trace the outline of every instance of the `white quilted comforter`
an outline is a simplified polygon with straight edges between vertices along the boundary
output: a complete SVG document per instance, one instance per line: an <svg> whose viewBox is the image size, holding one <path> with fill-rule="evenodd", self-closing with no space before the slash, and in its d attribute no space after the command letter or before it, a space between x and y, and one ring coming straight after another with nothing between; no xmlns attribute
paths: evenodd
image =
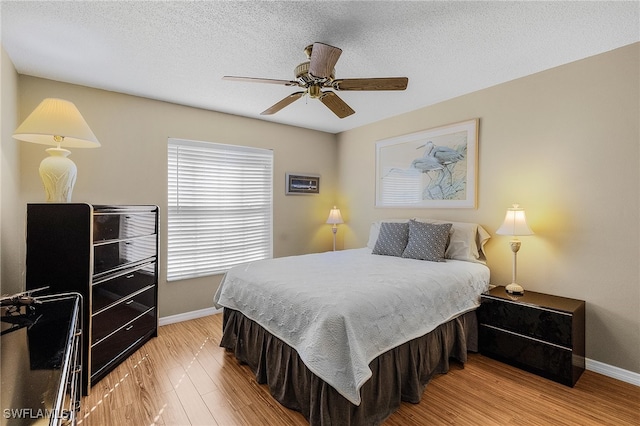
<svg viewBox="0 0 640 426"><path fill-rule="evenodd" d="M235 267L228 271L214 297L216 307L227 307L239 311L294 348L309 369L357 406L360 402L359 388L372 376L368 365L374 358L390 349L429 332L441 324L478 306L480 294L489 287L489 269L483 264L461 261L432 262L371 254L371 249L364 248L264 260Z"/></svg>

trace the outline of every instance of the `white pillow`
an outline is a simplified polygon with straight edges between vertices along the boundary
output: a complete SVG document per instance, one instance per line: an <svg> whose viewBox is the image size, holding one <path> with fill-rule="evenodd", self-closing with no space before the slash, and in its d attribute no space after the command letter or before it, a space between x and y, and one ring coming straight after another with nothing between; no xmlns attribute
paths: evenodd
<svg viewBox="0 0 640 426"><path fill-rule="evenodd" d="M486 258L483 251L483 246L490 239L490 234L478 224L462 222L456 222L423 218L413 218L417 221L431 223L451 223L450 240L445 253L445 258L486 264ZM373 250L377 240L381 222L409 222L409 219L385 219L372 223L370 230L367 246Z"/></svg>

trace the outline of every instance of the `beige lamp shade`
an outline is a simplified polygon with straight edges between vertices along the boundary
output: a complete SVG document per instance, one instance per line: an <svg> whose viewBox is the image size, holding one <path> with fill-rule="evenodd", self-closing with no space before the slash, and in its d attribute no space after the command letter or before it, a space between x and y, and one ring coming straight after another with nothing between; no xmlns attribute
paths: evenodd
<svg viewBox="0 0 640 426"><path fill-rule="evenodd" d="M61 147L78 148L99 148L100 143L74 104L65 100L53 98L45 98L15 131L13 137L18 140L35 143Z"/></svg>
<svg viewBox="0 0 640 426"><path fill-rule="evenodd" d="M336 224L340 224L344 223L341 214L340 210L335 206L331 209L327 220L326 223L329 224L335 225Z"/></svg>
<svg viewBox="0 0 640 426"><path fill-rule="evenodd" d="M524 210L520 208L518 204L513 204L513 207L508 209L503 223L495 233L501 235L522 236L534 234L527 224Z"/></svg>

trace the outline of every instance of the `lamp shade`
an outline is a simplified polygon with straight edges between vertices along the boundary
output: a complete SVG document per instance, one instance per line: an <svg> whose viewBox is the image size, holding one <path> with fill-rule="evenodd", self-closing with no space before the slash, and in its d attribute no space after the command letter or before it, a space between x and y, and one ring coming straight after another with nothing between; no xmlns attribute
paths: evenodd
<svg viewBox="0 0 640 426"><path fill-rule="evenodd" d="M513 207L508 209L503 223L496 232L496 234L502 235L521 236L534 234L527 224L524 210L520 208L518 204L513 204Z"/></svg>
<svg viewBox="0 0 640 426"><path fill-rule="evenodd" d="M101 145L74 104L65 100L53 98L45 98L15 131L13 137L19 140L34 143L73 148L95 148Z"/></svg>
<svg viewBox="0 0 640 426"><path fill-rule="evenodd" d="M336 224L340 224L344 223L339 209L335 206L331 209L331 210L327 220L326 223L335 225Z"/></svg>

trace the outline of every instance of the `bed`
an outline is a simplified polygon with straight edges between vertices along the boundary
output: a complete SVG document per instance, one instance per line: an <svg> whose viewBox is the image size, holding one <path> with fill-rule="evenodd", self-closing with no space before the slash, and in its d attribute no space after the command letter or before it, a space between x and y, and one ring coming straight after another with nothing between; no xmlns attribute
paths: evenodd
<svg viewBox="0 0 640 426"><path fill-rule="evenodd" d="M226 273L214 297L214 305L224 309L222 346L233 352L239 361L249 365L259 383L266 383L275 399L285 406L301 412L312 425L378 425L400 406L400 401L419 402L426 385L433 375L448 371L450 357L465 363L467 350L477 350L477 326L475 315L480 295L489 286L489 271L485 263L483 247L490 235L478 224L411 219L375 222L372 226L367 247L340 251L270 259L237 266Z"/></svg>

